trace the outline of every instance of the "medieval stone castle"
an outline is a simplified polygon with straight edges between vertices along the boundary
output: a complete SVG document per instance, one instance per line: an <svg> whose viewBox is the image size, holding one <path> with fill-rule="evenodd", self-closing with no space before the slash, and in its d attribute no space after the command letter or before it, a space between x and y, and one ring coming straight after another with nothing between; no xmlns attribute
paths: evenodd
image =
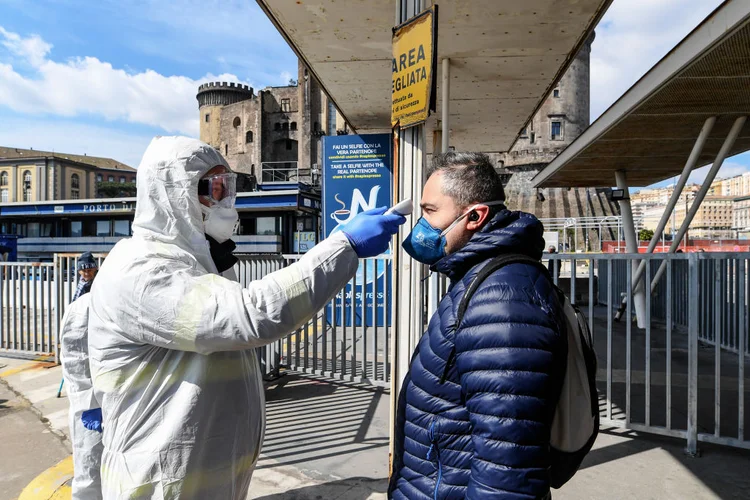
<svg viewBox="0 0 750 500"><path fill-rule="evenodd" d="M233 170L241 173L254 175L260 182L309 180L313 172L319 171L321 158L321 136L348 133L345 122L332 103L326 96L318 83L303 65L299 64L297 81L287 86L265 88L256 94L253 89L245 85L221 82L210 83L201 85L197 94L200 116L200 139L218 149L224 156Z"/></svg>
<svg viewBox="0 0 750 500"><path fill-rule="evenodd" d="M300 63L298 69L298 79L287 86L266 88L256 94L252 88L237 84L218 82L201 85L197 95L200 113L200 139L220 150L235 171L256 176L260 182L281 181L308 181L321 167L321 136L348 133L346 123L307 69ZM610 200L609 189L580 188L535 190L530 180L588 127L590 122L590 53L593 36L583 47L565 74L525 129L511 152L491 154L504 181L509 208L530 212L544 220L619 215L619 208ZM591 246L598 236L591 231ZM603 238L615 238L605 232Z"/></svg>

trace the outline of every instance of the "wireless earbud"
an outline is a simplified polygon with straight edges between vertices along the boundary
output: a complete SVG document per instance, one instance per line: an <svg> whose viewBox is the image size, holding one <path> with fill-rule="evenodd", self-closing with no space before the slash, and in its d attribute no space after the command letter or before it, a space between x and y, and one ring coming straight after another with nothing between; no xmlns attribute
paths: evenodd
<svg viewBox="0 0 750 500"><path fill-rule="evenodd" d="M468 217L470 221L478 221L480 217L478 213L474 211L470 213Z"/></svg>

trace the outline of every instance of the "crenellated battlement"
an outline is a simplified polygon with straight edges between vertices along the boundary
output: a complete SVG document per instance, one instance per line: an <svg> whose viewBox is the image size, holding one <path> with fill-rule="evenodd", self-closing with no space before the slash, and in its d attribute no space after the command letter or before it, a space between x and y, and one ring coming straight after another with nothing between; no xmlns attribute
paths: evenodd
<svg viewBox="0 0 750 500"><path fill-rule="evenodd" d="M224 106L254 98L254 89L248 85L232 82L208 82L199 86L198 93L196 97L199 102L199 107L208 106Z"/></svg>

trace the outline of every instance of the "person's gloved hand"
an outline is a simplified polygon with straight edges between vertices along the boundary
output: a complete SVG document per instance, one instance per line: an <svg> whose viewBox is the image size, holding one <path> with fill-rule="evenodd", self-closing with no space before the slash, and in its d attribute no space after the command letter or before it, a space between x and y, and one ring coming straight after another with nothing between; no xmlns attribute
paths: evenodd
<svg viewBox="0 0 750 500"><path fill-rule="evenodd" d="M386 251L393 235L397 233L399 226L407 221L404 216L395 213L384 215L386 206L359 213L350 221L343 226L341 230L347 237L354 250L360 258L373 257L381 254Z"/></svg>
<svg viewBox="0 0 750 500"><path fill-rule="evenodd" d="M102 415L101 408L97 408L95 409L87 410L83 412L81 416L81 420L83 424L86 429L95 431L99 432L103 432L102 423Z"/></svg>

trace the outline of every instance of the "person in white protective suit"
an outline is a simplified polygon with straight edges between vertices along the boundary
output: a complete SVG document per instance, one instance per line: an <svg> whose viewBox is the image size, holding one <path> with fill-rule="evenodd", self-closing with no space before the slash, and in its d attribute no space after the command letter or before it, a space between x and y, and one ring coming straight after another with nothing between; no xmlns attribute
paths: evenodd
<svg viewBox="0 0 750 500"><path fill-rule="evenodd" d="M102 266L90 294L89 343L93 385L103 413L102 491L104 499L245 499L261 446L265 423L264 392L257 357L252 349L273 342L303 325L355 275L359 258L384 253L404 217L385 214L385 208L359 213L337 234L316 245L296 263L249 284L247 288L218 275L217 261L226 266L226 253L211 247L226 244L236 223L233 176L222 156L213 148L197 140L178 137L156 137L146 151L137 174L137 202L132 237L118 242Z"/></svg>
<svg viewBox="0 0 750 500"><path fill-rule="evenodd" d="M73 453L73 463L72 500L97 500L102 499L100 475L101 456L103 447L101 433L96 430L86 428L82 420L84 413L98 409L100 405L95 398L89 366L88 344L89 294L84 294L67 307L60 327L62 368L69 401L69 424Z"/></svg>

